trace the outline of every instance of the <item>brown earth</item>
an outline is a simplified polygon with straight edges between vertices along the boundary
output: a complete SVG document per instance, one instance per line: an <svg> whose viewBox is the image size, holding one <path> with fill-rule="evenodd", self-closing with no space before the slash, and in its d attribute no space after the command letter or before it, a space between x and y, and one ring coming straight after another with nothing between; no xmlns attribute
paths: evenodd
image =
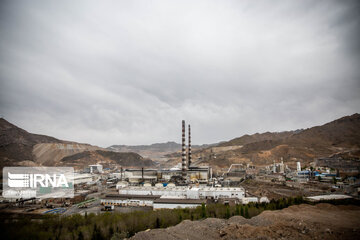
<svg viewBox="0 0 360 240"><path fill-rule="evenodd" d="M270 164L274 161L279 162L282 157L284 163L291 167L295 167L296 162L300 161L303 166L308 164L321 157L326 157L333 154L344 152L359 152L360 146L360 114L352 114L354 115L344 117L323 125L314 127L308 129L276 133L272 133L268 132L260 134L246 135L220 144L218 146L192 152L194 164L200 163L210 164L215 170L223 170L233 163L249 163L256 166L262 166ZM172 166L181 161L181 156L178 154L169 155L170 159L165 165ZM233 147L229 149L226 147Z"/></svg>
<svg viewBox="0 0 360 240"><path fill-rule="evenodd" d="M146 158L149 158L155 160L159 162L164 162L168 160L169 158L168 154L178 156L176 155L181 156L181 144L174 142L168 142L164 143L157 143L149 145L113 145L107 148L109 150L117 152L133 152L137 153ZM216 144L204 144L202 145L192 145L192 150L195 151L200 149L209 148L207 147L218 145Z"/></svg>
<svg viewBox="0 0 360 240"><path fill-rule="evenodd" d="M273 211L264 211L259 215L250 219L246 219L240 216L233 217L227 220L210 218L204 220L196 221L186 220L175 226L164 229L155 229L137 233L132 239L140 240L151 239L165 240L182 239L205 239L209 240L222 239L318 239L360 239L360 207L356 206L336 206L328 204L318 204L314 206L303 204L281 210Z"/></svg>
<svg viewBox="0 0 360 240"><path fill-rule="evenodd" d="M51 166L56 165L61 162L63 158L79 153L86 151L90 151L101 150L102 148L94 146L88 144L68 143L42 143L34 145L33 150L34 162L43 165Z"/></svg>
<svg viewBox="0 0 360 240"><path fill-rule="evenodd" d="M76 168L80 168L85 165L100 163L105 167L110 167L115 164L125 167L152 167L156 165L152 160L148 159L144 159L143 157L136 153L128 152L116 152L100 150L94 151L85 151L69 156L63 158L57 165L60 166L72 166Z"/></svg>
<svg viewBox="0 0 360 240"><path fill-rule="evenodd" d="M154 162L149 159L145 159L137 153L123 153L113 152L109 150L88 144L79 143L61 140L49 136L34 134L30 133L10 123L4 119L0 117L0 167L9 166L72 166L76 168L82 168L90 164L102 163L106 166L117 164L128 167L133 166L137 167L142 166L154 166Z"/></svg>
<svg viewBox="0 0 360 240"><path fill-rule="evenodd" d="M276 183L256 180L254 179L248 179L240 183L240 185L245 188L248 195L253 196L259 197L265 196L269 199L273 199L277 200L281 198L295 197L300 196L308 196L321 195L326 194L333 190L333 193L343 193L340 189L330 189L329 185L325 183L321 183L315 182L317 183L310 182L299 184L294 183L293 182L294 186L288 186L282 183Z"/></svg>

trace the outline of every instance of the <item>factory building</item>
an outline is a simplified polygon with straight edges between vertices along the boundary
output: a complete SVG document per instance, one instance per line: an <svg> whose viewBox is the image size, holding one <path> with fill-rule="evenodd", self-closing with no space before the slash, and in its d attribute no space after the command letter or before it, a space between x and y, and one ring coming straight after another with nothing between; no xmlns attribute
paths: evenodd
<svg viewBox="0 0 360 240"><path fill-rule="evenodd" d="M285 172L285 168L286 168L288 167L284 165L283 158L281 158L281 162L280 163L276 163L274 159L274 162L272 166L272 173L277 173L284 174Z"/></svg>
<svg viewBox="0 0 360 240"><path fill-rule="evenodd" d="M153 203L153 208L154 210L159 209L167 209L186 208L195 208L204 204L207 202L205 200L195 199L167 199L159 198L161 199L156 199Z"/></svg>
<svg viewBox="0 0 360 240"><path fill-rule="evenodd" d="M182 169L174 168L169 169L163 169L159 170L155 169L125 169L122 174L118 173L119 174L113 174L117 179L121 179L129 182L129 184L134 186L143 183L150 183L154 184L159 181L164 182L176 182L176 178L182 177ZM187 177L191 182L196 183L202 183L206 184L211 176L211 168L208 166L200 166L198 167L190 167L185 173Z"/></svg>
<svg viewBox="0 0 360 240"><path fill-rule="evenodd" d="M122 169L121 167L121 172L117 173L112 173L113 177L121 180L122 181L127 181L130 185L135 186L141 185L147 183L149 183L153 185L157 182L171 182L183 184L186 183L201 183L206 184L212 176L212 171L211 167L207 166L192 166L191 139L191 127L192 126L188 125L188 148L186 148L185 139L186 139L185 122L186 121L182 120L182 136L181 163L176 167L168 169L143 169L145 168L137 169Z"/></svg>
<svg viewBox="0 0 360 240"><path fill-rule="evenodd" d="M94 164L96 165L89 165L90 171L90 173L103 173L103 166L99 164Z"/></svg>
<svg viewBox="0 0 360 240"><path fill-rule="evenodd" d="M105 197L101 199L101 204L107 206L136 206L147 207L145 206L151 207L153 206L154 200L155 200L161 197L160 196L150 195L129 195L123 194L125 195L119 194L121 195L114 194L110 194L105 196Z"/></svg>
<svg viewBox="0 0 360 240"><path fill-rule="evenodd" d="M258 202L258 198L256 197L245 197L241 199L241 203L244 204L252 203L256 203Z"/></svg>
<svg viewBox="0 0 360 240"><path fill-rule="evenodd" d="M245 197L245 193L244 189L240 187L234 188L225 188L203 187L182 187L176 186L178 187L125 187L119 189L119 194L136 195L159 195L163 197L175 198L194 199L215 199L215 200L223 198L234 198L241 199Z"/></svg>
<svg viewBox="0 0 360 240"><path fill-rule="evenodd" d="M114 194L110 194L105 196L105 197L101 199L101 204L105 206L111 206L134 207L153 207L153 209L164 209L187 208L194 208L200 206L207 201L203 199L194 199L172 198L163 198L158 195L136 195L118 194L120 195Z"/></svg>
<svg viewBox="0 0 360 240"><path fill-rule="evenodd" d="M209 178L211 178L211 168L208 166L200 166L198 167L189 167L189 169L187 171L187 176L190 181L190 182L197 183L208 183Z"/></svg>

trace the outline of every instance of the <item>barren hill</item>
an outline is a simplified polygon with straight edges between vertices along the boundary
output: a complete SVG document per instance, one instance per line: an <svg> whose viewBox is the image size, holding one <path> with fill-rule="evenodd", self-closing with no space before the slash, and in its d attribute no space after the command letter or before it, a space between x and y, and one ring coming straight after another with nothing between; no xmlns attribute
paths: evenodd
<svg viewBox="0 0 360 240"><path fill-rule="evenodd" d="M76 167L78 166L82 166L86 163L87 164L95 164L100 162L106 167L107 167L113 164L117 164L126 167L152 167L156 164L152 160L148 159L144 159L143 157L136 153L130 152L116 152L100 150L93 151L86 151L65 157L62 160L58 165L63 165Z"/></svg>
<svg viewBox="0 0 360 240"><path fill-rule="evenodd" d="M175 142L169 142L165 143L157 143L149 145L113 145L107 148L108 149L112 151L119 152L134 152L139 154L144 157L153 159L159 161L160 161L164 160L164 156L167 154L178 151L180 148L181 150L181 145Z"/></svg>
<svg viewBox="0 0 360 240"><path fill-rule="evenodd" d="M34 157L32 153L33 148L36 144L43 143L60 143L65 142L52 137L42 135L32 134L20 128L19 128L0 117L0 157L2 166L8 166L21 164L27 162L34 162Z"/></svg>
<svg viewBox="0 0 360 240"><path fill-rule="evenodd" d="M244 145L257 142L266 141L274 141L281 140L288 137L292 136L293 134L301 131L302 130L298 130L296 131L291 131L279 132L271 133L273 132L258 133L251 135L247 135L247 134L241 137L233 139L227 142L222 143L218 146L229 146Z"/></svg>
<svg viewBox="0 0 360 240"><path fill-rule="evenodd" d="M167 142L165 143L157 143L149 145L113 145L107 148L108 149L112 151L119 152L133 152L137 153L146 158L150 158L159 161L159 162L168 160L168 155L181 150L181 144L174 142ZM215 146L217 144L206 144L202 145L193 145L191 149L196 150L206 148L211 146Z"/></svg>
<svg viewBox="0 0 360 240"><path fill-rule="evenodd" d="M284 162L290 166L295 167L295 162L299 161L306 164L320 157L325 157L335 153L350 151L356 151L360 149L360 114L353 115L344 117L323 125L310 128L309 129L275 133L266 132L261 134L245 135L220 144L218 147L213 147L198 151L193 151L194 164L202 163L211 165L216 169L226 168L233 163L248 163L260 166L269 164L275 161L279 162L282 157ZM166 165L173 165L180 161L179 155L169 155L173 157Z"/></svg>
<svg viewBox="0 0 360 240"><path fill-rule="evenodd" d="M227 239L327 239L360 239L360 207L356 206L336 206L328 204L318 204L314 206L303 204L276 211L264 211L259 215L250 219L246 219L240 216L233 217L227 220L221 219L209 218L204 220L196 221L185 220L176 226L163 229L156 229L137 233L132 239L137 240L154 239L165 240L188 239L206 239L210 240Z"/></svg>
<svg viewBox="0 0 360 240"><path fill-rule="evenodd" d="M60 140L52 137L30 133L16 126L1 118L0 121L0 167L9 166L72 166L82 168L89 164L101 162L107 164L118 164L126 166L153 166L154 164L151 160L142 158L139 154L133 153L123 153L113 152L103 148L86 144Z"/></svg>

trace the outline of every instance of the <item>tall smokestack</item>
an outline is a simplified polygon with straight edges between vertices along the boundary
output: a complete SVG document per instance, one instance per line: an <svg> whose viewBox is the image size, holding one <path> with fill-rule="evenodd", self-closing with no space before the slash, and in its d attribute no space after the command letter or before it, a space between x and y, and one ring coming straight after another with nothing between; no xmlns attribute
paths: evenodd
<svg viewBox="0 0 360 240"><path fill-rule="evenodd" d="M186 175L186 154L185 137L185 120L182 120L182 174L184 178Z"/></svg>
<svg viewBox="0 0 360 240"><path fill-rule="evenodd" d="M191 128L189 123L188 128L188 169L190 169L190 167L192 159L191 152Z"/></svg>

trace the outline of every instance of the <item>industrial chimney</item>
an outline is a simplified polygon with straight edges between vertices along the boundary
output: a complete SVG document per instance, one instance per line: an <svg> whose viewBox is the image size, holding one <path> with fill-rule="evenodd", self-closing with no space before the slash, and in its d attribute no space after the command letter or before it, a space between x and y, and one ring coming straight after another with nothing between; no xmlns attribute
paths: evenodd
<svg viewBox="0 0 360 240"><path fill-rule="evenodd" d="M188 169L190 169L190 167L192 159L191 152L191 128L189 123L188 128Z"/></svg>
<svg viewBox="0 0 360 240"><path fill-rule="evenodd" d="M185 177L186 175L186 154L185 137L185 120L182 120L182 176Z"/></svg>

